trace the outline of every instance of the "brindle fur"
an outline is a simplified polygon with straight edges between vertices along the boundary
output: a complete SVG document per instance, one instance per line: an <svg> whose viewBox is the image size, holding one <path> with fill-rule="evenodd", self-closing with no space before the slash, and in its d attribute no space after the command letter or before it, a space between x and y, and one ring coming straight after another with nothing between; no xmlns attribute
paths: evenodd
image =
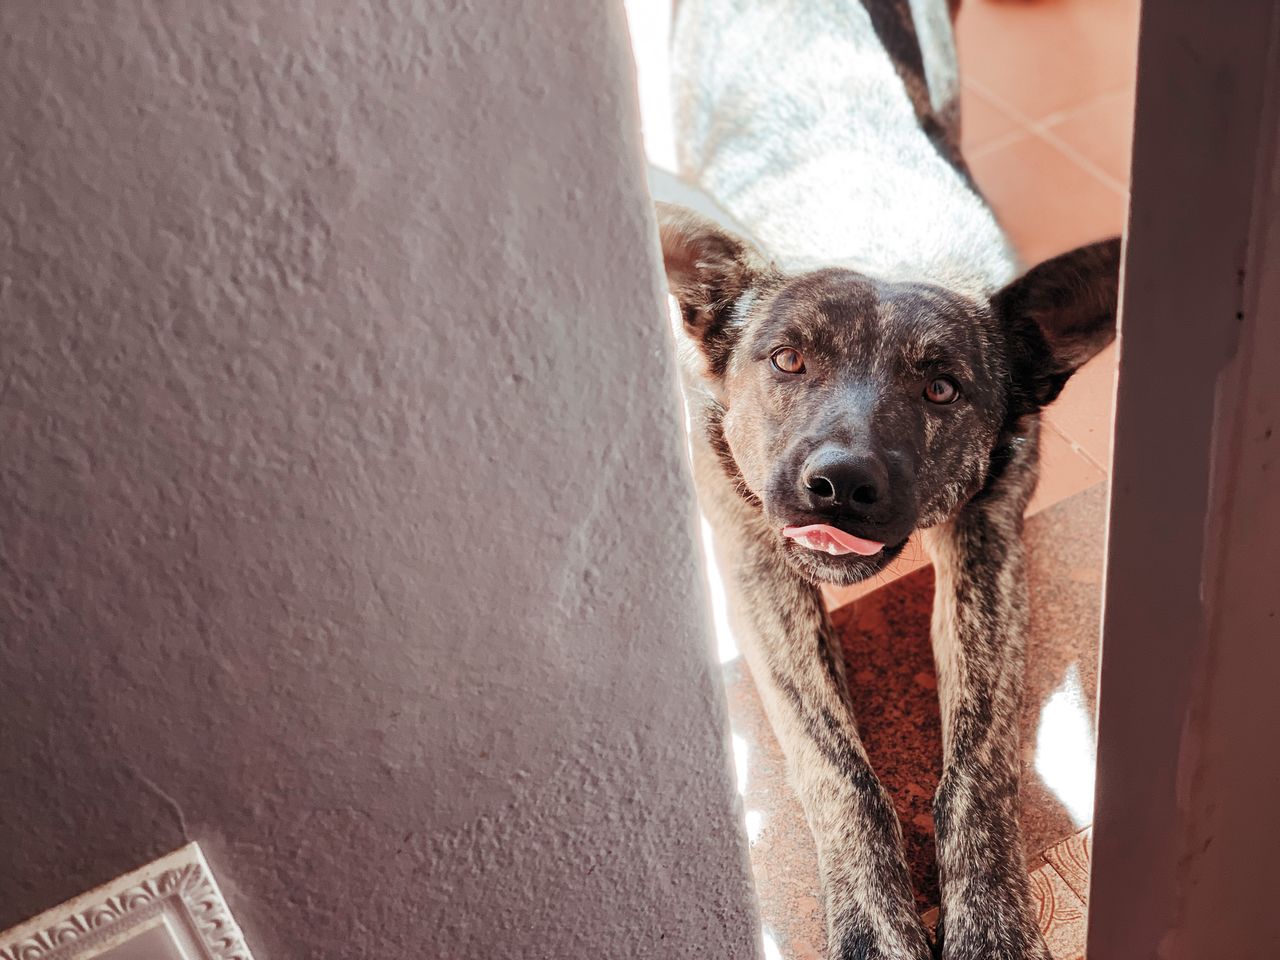
<svg viewBox="0 0 1280 960"><path fill-rule="evenodd" d="M816 841L832 959L927 958L931 944L915 913L893 808L862 747L819 582L850 583L876 575L918 529L937 571L932 636L942 706L944 770L933 805L943 899L937 951L945 960L1047 960L1028 886L1018 827L1018 714L1027 612L1021 521L1037 478L1039 414L1075 369L1112 339L1120 242L1106 241L1055 258L1018 279L1009 247L959 159L953 48L944 0L681 0L674 39L684 169L755 236L754 242L684 209L658 204L668 282L680 305L679 340L699 501L715 532L737 636L780 742ZM799 480L806 459L822 443L866 453L884 464L888 488L875 502L817 512ZM806 550L780 536L783 524L828 521L888 545L879 555L834 557ZM963 387L960 401L937 409L922 399L922 386L943 372ZM767 359L780 344L801 350L805 374L781 375ZM826 86L832 55L844 53L858 67ZM928 218L912 204L929 197Z"/></svg>

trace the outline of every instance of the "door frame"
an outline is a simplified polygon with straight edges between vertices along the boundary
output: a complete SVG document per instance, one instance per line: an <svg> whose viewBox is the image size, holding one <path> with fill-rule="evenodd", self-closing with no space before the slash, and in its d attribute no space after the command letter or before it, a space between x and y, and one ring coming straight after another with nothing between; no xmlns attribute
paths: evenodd
<svg viewBox="0 0 1280 960"><path fill-rule="evenodd" d="M1280 731L1280 695L1266 696L1280 677L1280 551L1280 388L1280 313L1280 0L1241 0L1228 6L1192 0L1166 0L1142 5L1129 227L1125 254L1099 684L1098 755L1088 946L1090 960L1276 956L1277 925L1267 916L1268 880L1280 861L1276 827L1267 822L1280 784L1280 751L1263 733Z"/></svg>

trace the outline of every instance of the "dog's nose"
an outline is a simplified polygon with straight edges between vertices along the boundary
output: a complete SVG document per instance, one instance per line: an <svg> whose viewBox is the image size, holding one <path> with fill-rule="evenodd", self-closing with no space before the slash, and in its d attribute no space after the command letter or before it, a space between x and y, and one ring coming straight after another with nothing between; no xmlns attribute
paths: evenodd
<svg viewBox="0 0 1280 960"><path fill-rule="evenodd" d="M886 493L888 484L887 468L881 459L865 451L855 451L828 445L820 448L808 458L801 473L801 483L805 494L816 509L838 506L871 506L881 500Z"/></svg>

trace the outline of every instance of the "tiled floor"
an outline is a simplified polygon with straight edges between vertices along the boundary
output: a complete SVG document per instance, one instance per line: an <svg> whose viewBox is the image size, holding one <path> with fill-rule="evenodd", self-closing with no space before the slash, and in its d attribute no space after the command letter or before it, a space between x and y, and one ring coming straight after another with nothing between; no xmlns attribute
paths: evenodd
<svg viewBox="0 0 1280 960"><path fill-rule="evenodd" d="M1121 231L1125 221L1137 43L1139 0L964 0L956 29L963 89L964 151L974 173L1025 260L1030 264L1081 243Z"/></svg>
<svg viewBox="0 0 1280 960"><path fill-rule="evenodd" d="M1027 264L1124 230L1139 0L965 0L957 29L963 79L964 146L975 176ZM1110 424L1116 353L1113 346L1078 373L1045 418L1041 486L1031 507L1027 533L1033 606L1023 728L1023 828L1033 885L1049 947L1058 960L1082 959L1087 895L1088 831L1093 793L1093 720L1106 478L1110 460ZM827 593L834 621L842 636L859 723L878 774L895 799L920 908L927 913L937 902L930 800L939 775L940 749L935 684L928 635L933 577L918 549L909 547L892 571L870 584ZM724 667L768 956L809 960L822 957L824 938L812 841L746 668L735 660Z"/></svg>

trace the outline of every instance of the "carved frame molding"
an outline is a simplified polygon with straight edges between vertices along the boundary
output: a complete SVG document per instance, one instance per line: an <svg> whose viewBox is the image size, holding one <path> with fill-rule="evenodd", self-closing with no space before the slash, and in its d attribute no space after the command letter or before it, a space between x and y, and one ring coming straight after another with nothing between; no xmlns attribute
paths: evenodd
<svg viewBox="0 0 1280 960"><path fill-rule="evenodd" d="M201 960L254 960L251 952L221 893L198 844L192 842L174 852L51 909L0 934L0 960L89 960L161 924L190 952L195 952Z"/></svg>

